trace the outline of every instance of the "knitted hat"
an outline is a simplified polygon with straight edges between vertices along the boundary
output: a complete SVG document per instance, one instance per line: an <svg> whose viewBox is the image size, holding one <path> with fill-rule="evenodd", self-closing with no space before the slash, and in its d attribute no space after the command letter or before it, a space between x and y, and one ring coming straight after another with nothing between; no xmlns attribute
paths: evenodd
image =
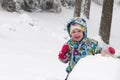
<svg viewBox="0 0 120 80"><path fill-rule="evenodd" d="M84 27L80 26L82 25L76 24L72 24L70 27L70 35L74 29L78 29L84 32L85 31Z"/></svg>

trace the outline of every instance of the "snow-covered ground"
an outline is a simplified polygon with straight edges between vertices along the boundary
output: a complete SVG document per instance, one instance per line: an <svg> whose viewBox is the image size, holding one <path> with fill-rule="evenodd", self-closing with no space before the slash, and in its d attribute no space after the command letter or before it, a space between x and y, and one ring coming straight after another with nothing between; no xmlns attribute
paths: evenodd
<svg viewBox="0 0 120 80"><path fill-rule="evenodd" d="M64 79L66 75L65 69L67 65L68 64L63 64L59 61L57 56L62 45L67 41L68 37L67 33L64 29L67 22L72 18L74 10L72 9L66 9L64 7L62 13L57 14L55 13L44 12L40 13L29 13L25 12L19 13L10 13L0 9L0 80L64 80ZM89 80L87 79L98 80L106 80L106 76L101 77L101 73L103 75L107 75L107 77L109 76L109 80L120 80L119 75L120 69L120 60L111 58L112 57L106 57L104 58L98 55L94 56L91 56L87 57L80 61L79 60L80 66L77 66L71 75L71 80L75 79L74 75L79 76L80 76L80 79ZM88 23L88 36L91 37L96 38L98 35L101 12L101 7L96 5L95 3L92 3L91 11L90 16L90 20ZM117 5L115 5L112 25L111 38L110 44L117 49L120 49L120 43L119 38L120 40L120 36L119 34L118 36L120 23L119 24L120 19L119 14L120 13L119 8ZM80 73L76 72L77 68L78 67L80 68ZM114 76L110 76L109 75L112 75L114 72ZM89 70L90 67L90 72Z"/></svg>

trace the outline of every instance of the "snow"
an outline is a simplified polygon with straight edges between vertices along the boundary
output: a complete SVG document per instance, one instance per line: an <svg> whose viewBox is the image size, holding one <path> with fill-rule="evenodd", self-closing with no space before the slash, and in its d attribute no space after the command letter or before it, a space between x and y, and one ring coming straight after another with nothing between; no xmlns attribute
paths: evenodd
<svg viewBox="0 0 120 80"><path fill-rule="evenodd" d="M77 80L81 79L88 80L101 80L99 79L106 80L120 80L119 73L120 75L120 69L119 71L120 65L119 61L120 63L120 61L116 59L114 59L111 57L107 57L107 59L104 57L100 57L100 55L96 55L94 56L89 56L83 59L80 60L82 61L79 61L77 65L76 65L74 69L69 76L69 79L67 80L74 80L72 79ZM76 75L75 73L80 73ZM88 60L85 60L86 59Z"/></svg>
<svg viewBox="0 0 120 80"><path fill-rule="evenodd" d="M69 38L67 33L64 29L66 25L67 22L72 18L74 10L72 9L67 9L63 8L62 13L57 14L55 13L43 12L29 13L25 12L19 13L10 13L0 9L0 61L0 80L63 80L66 76L65 67L66 69L67 64L63 64L58 60L58 56L57 56L61 47ZM120 60L109 57L102 57L99 55L95 55L97 56L89 56L78 62L81 63L77 65L71 74L71 78L72 80L78 78L86 80L90 79L95 80L107 80L105 79L112 80L120 80L119 73L120 75L120 69L119 71L120 65ZM95 38L98 36L99 27L101 12L101 7L97 5L94 3L92 3L91 11L90 16L90 21L88 21L88 36ZM120 27L119 29L120 22L119 24L120 19L119 14L120 13L119 8L117 5L115 5L113 18L111 35L110 44L116 48L116 49L120 49L120 40L119 42L120 36L118 35ZM80 73L77 72L80 71Z"/></svg>

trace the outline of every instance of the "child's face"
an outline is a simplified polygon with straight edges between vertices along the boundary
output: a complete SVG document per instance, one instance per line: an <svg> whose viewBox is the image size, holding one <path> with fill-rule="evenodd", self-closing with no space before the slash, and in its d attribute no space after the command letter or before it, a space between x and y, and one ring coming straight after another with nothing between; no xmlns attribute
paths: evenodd
<svg viewBox="0 0 120 80"><path fill-rule="evenodd" d="M81 41L83 37L83 31L82 31L79 29L74 29L71 33L72 39L76 41Z"/></svg>

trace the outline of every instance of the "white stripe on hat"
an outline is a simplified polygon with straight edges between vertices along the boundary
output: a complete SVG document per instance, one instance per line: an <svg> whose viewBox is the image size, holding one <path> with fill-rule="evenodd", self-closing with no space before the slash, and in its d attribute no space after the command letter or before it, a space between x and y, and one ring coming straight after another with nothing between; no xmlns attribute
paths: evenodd
<svg viewBox="0 0 120 80"><path fill-rule="evenodd" d="M81 25L77 24L73 24L75 25L71 25L70 28L70 35L74 29L77 29L82 30L82 29Z"/></svg>

